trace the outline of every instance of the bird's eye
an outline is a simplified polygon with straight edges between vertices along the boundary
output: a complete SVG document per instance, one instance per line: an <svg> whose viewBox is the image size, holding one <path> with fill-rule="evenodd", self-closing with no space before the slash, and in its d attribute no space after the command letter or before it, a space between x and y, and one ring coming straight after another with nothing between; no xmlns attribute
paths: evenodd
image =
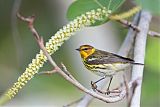
<svg viewBox="0 0 160 107"><path fill-rule="evenodd" d="M85 49L81 49L84 50L88 50L88 48L83 48Z"/></svg>

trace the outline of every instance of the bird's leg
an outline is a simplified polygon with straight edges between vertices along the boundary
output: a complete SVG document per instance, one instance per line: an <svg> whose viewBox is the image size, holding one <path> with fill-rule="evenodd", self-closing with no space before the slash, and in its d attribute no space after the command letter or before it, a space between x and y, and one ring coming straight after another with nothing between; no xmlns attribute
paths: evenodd
<svg viewBox="0 0 160 107"><path fill-rule="evenodd" d="M106 94L109 95L110 93L110 92L109 88L113 78L113 76L110 76L110 78L109 85L108 85Z"/></svg>
<svg viewBox="0 0 160 107"><path fill-rule="evenodd" d="M91 84L92 88L94 91L97 90L97 85L95 84L106 78L106 76L103 77L96 81L95 82L91 81Z"/></svg>

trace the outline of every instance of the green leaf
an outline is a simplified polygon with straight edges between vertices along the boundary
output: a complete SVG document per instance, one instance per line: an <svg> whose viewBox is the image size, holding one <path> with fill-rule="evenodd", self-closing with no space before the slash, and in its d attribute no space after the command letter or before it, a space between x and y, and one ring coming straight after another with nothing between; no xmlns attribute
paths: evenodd
<svg viewBox="0 0 160 107"><path fill-rule="evenodd" d="M117 10L117 8L123 4L125 0L78 0L74 2L73 2L68 9L67 14L67 16L68 20L72 20L76 18L78 16L94 9L105 7L113 12ZM94 26L102 24L108 21L110 19L106 18L104 20L100 21L98 21L93 25L91 26Z"/></svg>
<svg viewBox="0 0 160 107"><path fill-rule="evenodd" d="M153 13L154 14L160 15L160 5L159 7L160 3L160 0L152 0L154 1L150 0L136 0L136 3L141 6L142 6L142 8L147 10Z"/></svg>

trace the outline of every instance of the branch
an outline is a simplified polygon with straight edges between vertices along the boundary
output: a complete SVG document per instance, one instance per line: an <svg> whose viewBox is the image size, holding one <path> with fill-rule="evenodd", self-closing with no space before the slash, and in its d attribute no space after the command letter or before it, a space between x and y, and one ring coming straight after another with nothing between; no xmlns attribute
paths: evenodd
<svg viewBox="0 0 160 107"><path fill-rule="evenodd" d="M152 17L150 13L145 11L142 11L141 14L140 18L141 16L141 18L138 26L140 30L141 31L137 34L135 42L134 53L134 58L135 62L144 63L145 55L145 51L146 45L147 35L149 28L149 24L151 20L151 16ZM140 101L141 91L142 81L141 79L139 85L135 88L135 92L131 101L131 106L129 107L140 107ZM136 78L143 78L143 72L144 66L140 66L134 65L132 71L132 78L130 79L134 80Z"/></svg>
<svg viewBox="0 0 160 107"><path fill-rule="evenodd" d="M136 30L135 32L132 28L130 28L126 37L118 53L119 55L123 56L127 56L130 50L133 46L134 39L136 34ZM87 107L93 98L92 96L86 94L82 100L78 103L77 107ZM137 25L139 21L139 14L137 14L134 19L133 22L133 24ZM101 88L106 85L107 81L106 80L97 84L98 87ZM92 92L92 89L91 90Z"/></svg>
<svg viewBox="0 0 160 107"><path fill-rule="evenodd" d="M160 33L153 31L149 31L148 34L149 35L152 37L155 37L160 38Z"/></svg>
<svg viewBox="0 0 160 107"><path fill-rule="evenodd" d="M128 107L131 107L131 103L134 93L135 95L135 90L136 88L139 84L135 82L133 85L132 83L133 87L132 85L131 93L129 94L131 94L128 99Z"/></svg>
<svg viewBox="0 0 160 107"><path fill-rule="evenodd" d="M139 27L130 22L126 20L120 19L122 20L115 20L118 22L126 26L127 27L132 28L132 29L137 31L138 33L140 31ZM149 30L147 33L149 36L154 37L160 38L160 33L153 31Z"/></svg>
<svg viewBox="0 0 160 107"><path fill-rule="evenodd" d="M128 20L120 19L122 20L117 20L117 22L118 22L129 28L133 28L132 29L137 31L138 33L140 31L138 27L131 22L127 21Z"/></svg>

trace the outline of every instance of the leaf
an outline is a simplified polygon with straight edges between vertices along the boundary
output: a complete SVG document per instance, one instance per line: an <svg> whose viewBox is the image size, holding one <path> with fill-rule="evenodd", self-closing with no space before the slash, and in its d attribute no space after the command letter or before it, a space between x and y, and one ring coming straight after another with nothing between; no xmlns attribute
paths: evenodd
<svg viewBox="0 0 160 107"><path fill-rule="evenodd" d="M152 0L154 1L150 0L136 0L136 3L141 6L142 6L142 8L147 10L153 13L154 14L160 15L160 8L159 3L160 5L160 0Z"/></svg>
<svg viewBox="0 0 160 107"><path fill-rule="evenodd" d="M67 14L67 16L68 20L72 20L76 18L78 16L94 9L101 8L103 7L101 6L105 7L113 12L117 10L117 8L123 4L125 0L78 0L74 2L73 2L68 9ZM99 25L104 23L108 21L110 19L106 18L104 20L100 21L96 21L94 25L91 26L94 26Z"/></svg>

